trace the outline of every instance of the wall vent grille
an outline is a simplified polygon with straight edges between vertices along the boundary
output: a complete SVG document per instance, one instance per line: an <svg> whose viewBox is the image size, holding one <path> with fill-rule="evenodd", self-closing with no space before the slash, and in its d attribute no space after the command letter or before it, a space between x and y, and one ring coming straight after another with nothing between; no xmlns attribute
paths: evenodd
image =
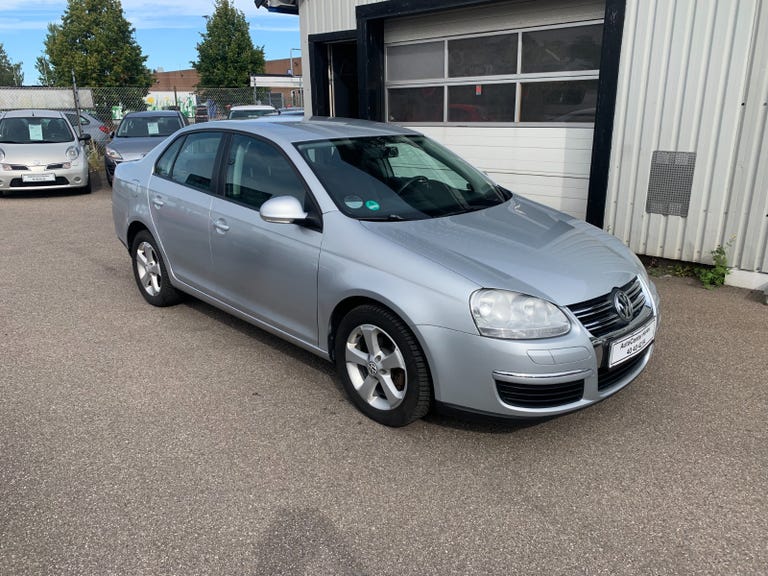
<svg viewBox="0 0 768 576"><path fill-rule="evenodd" d="M696 152L654 151L652 157L646 207L646 212L672 216L687 217L689 208L696 158Z"/></svg>

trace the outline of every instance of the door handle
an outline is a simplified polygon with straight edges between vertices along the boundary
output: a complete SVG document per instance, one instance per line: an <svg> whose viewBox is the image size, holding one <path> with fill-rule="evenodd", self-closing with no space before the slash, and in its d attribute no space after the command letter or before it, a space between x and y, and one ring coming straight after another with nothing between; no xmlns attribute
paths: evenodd
<svg viewBox="0 0 768 576"><path fill-rule="evenodd" d="M155 207L157 208L161 208L165 204L161 197L159 196L155 196L152 201Z"/></svg>
<svg viewBox="0 0 768 576"><path fill-rule="evenodd" d="M219 218L214 222L213 223L214 228L223 233L223 232L227 232L230 228L231 227L225 223L227 222L223 219Z"/></svg>

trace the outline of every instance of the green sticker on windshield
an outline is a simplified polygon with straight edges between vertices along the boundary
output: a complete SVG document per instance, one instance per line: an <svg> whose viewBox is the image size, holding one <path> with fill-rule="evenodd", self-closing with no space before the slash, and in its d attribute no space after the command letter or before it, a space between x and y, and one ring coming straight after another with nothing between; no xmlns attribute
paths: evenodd
<svg viewBox="0 0 768 576"><path fill-rule="evenodd" d="M378 211L380 208L380 204L377 202L373 200L369 200L365 202L366 209L367 208L372 211Z"/></svg>

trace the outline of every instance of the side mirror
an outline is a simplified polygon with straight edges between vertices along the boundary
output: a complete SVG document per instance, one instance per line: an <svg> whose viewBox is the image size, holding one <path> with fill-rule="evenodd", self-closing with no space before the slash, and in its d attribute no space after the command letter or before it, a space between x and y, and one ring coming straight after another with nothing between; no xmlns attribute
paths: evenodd
<svg viewBox="0 0 768 576"><path fill-rule="evenodd" d="M260 209L261 218L266 221L272 223L280 223L287 224L305 220L307 215L298 199L292 196L278 196L270 199L263 203Z"/></svg>
<svg viewBox="0 0 768 576"><path fill-rule="evenodd" d="M83 133L82 135L78 136L78 139L86 142L91 140L92 138L91 134L87 133Z"/></svg>

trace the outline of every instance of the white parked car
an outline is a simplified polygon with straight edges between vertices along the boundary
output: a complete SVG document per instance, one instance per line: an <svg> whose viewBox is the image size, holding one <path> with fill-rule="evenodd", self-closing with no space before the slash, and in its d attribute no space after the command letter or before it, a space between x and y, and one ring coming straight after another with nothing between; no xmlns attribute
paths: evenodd
<svg viewBox="0 0 768 576"><path fill-rule="evenodd" d="M272 114L279 114L276 108L270 105L240 105L236 106L232 106L227 119L253 119Z"/></svg>
<svg viewBox="0 0 768 576"><path fill-rule="evenodd" d="M78 137L64 113L57 111L27 109L0 113L0 193L29 190L60 190L67 189L87 193L91 192L88 161L83 143L91 139L89 134Z"/></svg>

